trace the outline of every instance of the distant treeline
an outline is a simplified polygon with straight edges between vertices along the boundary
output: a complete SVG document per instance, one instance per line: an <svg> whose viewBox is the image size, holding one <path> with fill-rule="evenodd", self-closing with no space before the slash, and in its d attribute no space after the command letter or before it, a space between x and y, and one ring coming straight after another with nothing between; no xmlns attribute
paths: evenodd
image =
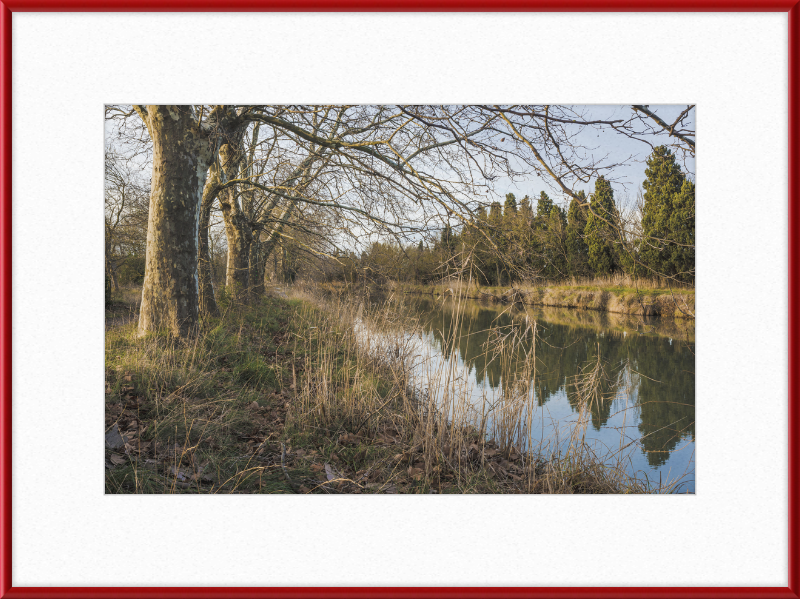
<svg viewBox="0 0 800 599"><path fill-rule="evenodd" d="M625 214L621 214L610 183L603 177L596 179L593 193L578 192L566 208L556 205L544 190L533 199L527 196L518 201L513 192L506 195L504 204L493 202L488 211L482 206L474 216L473 222L456 228L445 226L437 240L426 245L422 241L404 246L396 242L387 243L375 242L359 256L353 254L336 256L339 265L328 273L328 278L352 282L364 279L427 283L460 273L483 285L507 285L520 281L553 281L576 277L606 276L621 273L644 277L664 277L683 283L694 283L695 185L682 171L673 153L666 146L658 146L648 158L641 200Z"/></svg>

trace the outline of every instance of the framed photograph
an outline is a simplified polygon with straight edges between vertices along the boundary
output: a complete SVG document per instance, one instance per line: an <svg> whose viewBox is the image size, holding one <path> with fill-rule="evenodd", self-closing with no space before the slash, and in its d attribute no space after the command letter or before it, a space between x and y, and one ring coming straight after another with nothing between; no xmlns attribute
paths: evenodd
<svg viewBox="0 0 800 599"><path fill-rule="evenodd" d="M797 303L799 7L791 1L762 3L440 2L423 6L412 2L91 2L59 4L23 0L2 2L0 224L0 538L0 597L526 597L531 596L798 597Z"/></svg>

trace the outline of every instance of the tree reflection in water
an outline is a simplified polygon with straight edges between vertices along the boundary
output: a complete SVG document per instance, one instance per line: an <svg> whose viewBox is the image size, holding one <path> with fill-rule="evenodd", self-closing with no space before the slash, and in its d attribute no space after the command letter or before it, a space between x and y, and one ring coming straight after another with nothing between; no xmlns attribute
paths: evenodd
<svg viewBox="0 0 800 599"><path fill-rule="evenodd" d="M475 377L478 385L491 388L502 395L504 380L523 370L526 355L535 355L536 374L532 381L534 401L543 408L555 399L568 402L573 412L579 411L575 380L588 365L596 362L598 350L606 375L599 390L605 400L592 403L590 410L590 425L596 431L618 427L611 421L623 414L625 421L625 438L640 443L650 468L658 468L668 463L673 452L694 440L695 417L694 333L693 322L651 320L644 322L638 317L569 309L516 309L484 305L474 301L462 302L458 319L452 302L417 298L408 302L409 308L420 320L427 337L446 358L457 357ZM532 348L533 336L529 329L511 353L500 360L493 349L498 339L513 330L524 331L526 319L536 322L536 346ZM461 328L453 332L456 321Z"/></svg>

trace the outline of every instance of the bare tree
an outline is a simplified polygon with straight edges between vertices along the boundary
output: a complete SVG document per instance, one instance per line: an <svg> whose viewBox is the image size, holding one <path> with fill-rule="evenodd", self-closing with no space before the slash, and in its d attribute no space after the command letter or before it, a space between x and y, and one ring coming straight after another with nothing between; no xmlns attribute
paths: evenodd
<svg viewBox="0 0 800 599"><path fill-rule="evenodd" d="M199 306L198 265L198 230L202 193L210 166L217 156L220 143L228 131L235 129L240 121L236 112L227 106L215 106L206 113L205 107L166 105L134 105L135 109L146 126L153 145L153 175L151 187L145 273L138 329L140 335L165 328L177 336L187 336L197 325Z"/></svg>
<svg viewBox="0 0 800 599"><path fill-rule="evenodd" d="M118 270L133 257L144 256L147 229L149 188L136 169L111 146L107 144L105 158L105 261L106 271L113 283L115 290L119 290Z"/></svg>
<svg viewBox="0 0 800 599"><path fill-rule="evenodd" d="M491 251L501 253L490 237L475 225L477 208L489 205L497 181L525 181L535 174L550 182L554 188L592 212L591 199L578 195L578 188L601 176L613 182L614 169L633 158L610 159L582 141L581 132L591 129L610 131L649 143L653 135L665 136L694 154L693 114L691 105L670 125L645 105L634 105L628 117L599 119L578 107L542 105L459 105L455 106L351 105L141 106L107 108L109 118L131 119L138 113L153 145L148 149L142 126L132 125L128 143L131 152L147 159L151 152L153 168L149 216L146 271L139 334L166 328L178 336L190 333L200 314L216 314L210 264L208 233L215 202L219 203L225 228L228 255L226 285L245 301L248 292L261 289L266 261L281 241L290 239L310 255L340 256L343 244L366 246L376 236L392 238L400 248L408 245L410 237L441 230L453 223L473 229ZM628 241L634 228L613 222L621 241Z"/></svg>

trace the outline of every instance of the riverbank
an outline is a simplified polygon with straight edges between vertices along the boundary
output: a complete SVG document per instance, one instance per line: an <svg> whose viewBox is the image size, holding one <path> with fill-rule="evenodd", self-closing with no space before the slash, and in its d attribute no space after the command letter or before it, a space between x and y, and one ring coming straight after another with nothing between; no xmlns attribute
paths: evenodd
<svg viewBox="0 0 800 599"><path fill-rule="evenodd" d="M466 317L476 318L479 311L491 311L498 315L507 314L515 321L522 321L526 318L548 324L562 325L575 329L582 329L600 332L609 335L643 335L670 338L679 341L695 343L695 324L693 319L660 318L656 317L648 318L627 314L560 307L503 304L498 302L485 302L478 300L457 301L441 296L434 297L417 294L408 294L410 301L436 302L443 309L453 311L458 310Z"/></svg>
<svg viewBox="0 0 800 599"><path fill-rule="evenodd" d="M569 308L647 317L656 316L667 318L694 319L695 309L695 289L671 289L648 286L638 287L618 285L568 284L545 286L483 287L454 281L445 283L424 285L392 282L387 285L396 292L436 296L459 295L464 298L504 304Z"/></svg>
<svg viewBox="0 0 800 599"><path fill-rule="evenodd" d="M403 335L391 336L397 318L382 306L373 312L353 302L323 303L313 296L278 298L277 291L270 297L257 298L247 307L223 306L223 317L204 322L199 335L186 341L159 336L136 338L136 292L117 299L106 313L106 493L639 493L670 492L670 488L656 488L628 476L622 468L606 462L577 446L565 455L553 456L525 453L508 440L489 440L479 428L437 411L429 399L437 390L415 388L409 378L409 348ZM381 328L381 336L365 337L356 331L356 322ZM510 410L505 417L520 416Z"/></svg>

